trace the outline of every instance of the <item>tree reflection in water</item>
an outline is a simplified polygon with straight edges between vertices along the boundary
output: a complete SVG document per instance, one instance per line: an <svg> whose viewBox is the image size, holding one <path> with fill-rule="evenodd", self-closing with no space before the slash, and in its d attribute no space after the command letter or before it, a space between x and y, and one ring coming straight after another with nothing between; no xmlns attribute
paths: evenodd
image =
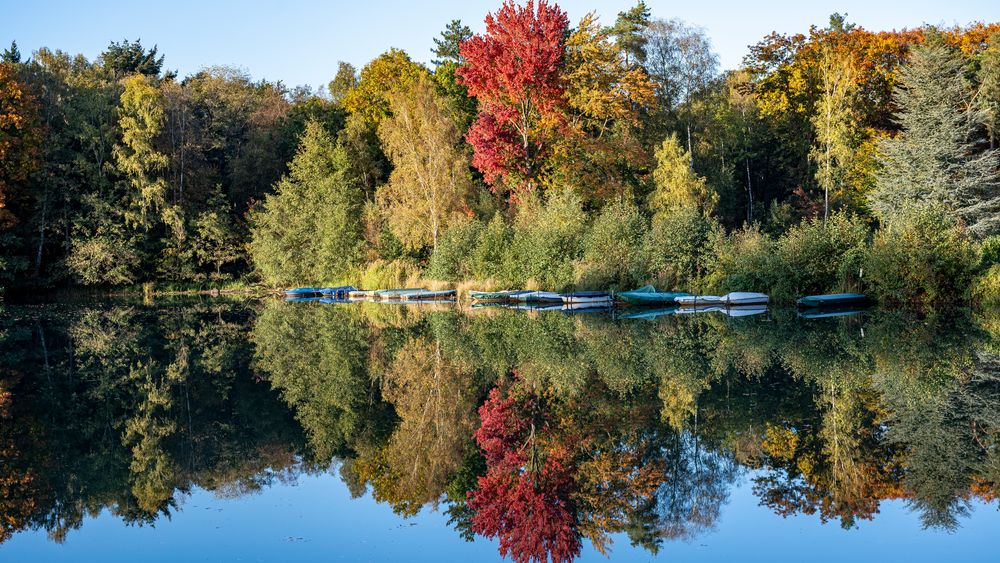
<svg viewBox="0 0 1000 563"><path fill-rule="evenodd" d="M501 553L517 561L573 561L585 541L607 553L617 533L655 553L672 540L693 538L714 527L737 477L748 473L761 503L780 515L807 514L851 528L876 517L882 501L901 498L919 512L926 526L949 529L960 526L974 499L995 502L1000 473L1000 318L967 312L925 315L891 311L805 322L788 310L742 319L703 315L631 321L594 316L357 305L212 300L145 305L109 303L74 306L8 306L0 320L0 542L25 529L46 530L56 542L103 509L139 526L171 514L194 486L230 496L250 494L276 481L336 468L354 496L370 493L405 517L427 506L444 508L463 537L497 537Z"/></svg>

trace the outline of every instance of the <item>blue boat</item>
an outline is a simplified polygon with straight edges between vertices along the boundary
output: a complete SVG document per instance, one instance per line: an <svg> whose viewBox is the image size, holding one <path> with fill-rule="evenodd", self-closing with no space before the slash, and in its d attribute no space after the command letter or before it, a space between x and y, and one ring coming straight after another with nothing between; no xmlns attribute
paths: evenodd
<svg viewBox="0 0 1000 563"><path fill-rule="evenodd" d="M837 294L816 295L803 297L797 300L797 306L807 308L834 307L842 307L863 305L867 303L867 298L865 295L856 293L843 293Z"/></svg>
<svg viewBox="0 0 1000 563"><path fill-rule="evenodd" d="M316 296L303 297L301 296L287 296L285 300L287 302L317 302L322 300L323 298Z"/></svg>
<svg viewBox="0 0 1000 563"><path fill-rule="evenodd" d="M676 314L680 308L675 306L674 307L656 308L651 308L635 309L630 312L622 314L617 317L620 319L644 319L651 320L663 316Z"/></svg>
<svg viewBox="0 0 1000 563"><path fill-rule="evenodd" d="M285 290L285 294L289 296L300 297L313 296L318 295L322 292L320 288L308 287L297 288L289 289Z"/></svg>
<svg viewBox="0 0 1000 563"><path fill-rule="evenodd" d="M340 286L336 287L332 287L322 288L319 291L322 295L327 296L346 297L348 293L352 291L356 291L356 288L353 286Z"/></svg>
<svg viewBox="0 0 1000 563"><path fill-rule="evenodd" d="M683 297L691 295L684 292L663 292L659 291L652 285L647 285L637 289L616 294L616 297L627 303L637 305L674 304L677 297Z"/></svg>

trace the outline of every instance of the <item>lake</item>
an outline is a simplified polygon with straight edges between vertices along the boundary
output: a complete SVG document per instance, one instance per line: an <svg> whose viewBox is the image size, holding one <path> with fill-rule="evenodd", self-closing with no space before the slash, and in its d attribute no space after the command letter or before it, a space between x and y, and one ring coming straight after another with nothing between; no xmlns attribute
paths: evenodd
<svg viewBox="0 0 1000 563"><path fill-rule="evenodd" d="M518 561L994 561L1000 484L1000 312L988 311L925 312L877 310L826 318L801 318L793 308L736 318L719 312L649 315L461 308L451 305L350 304L228 298L165 299L5 305L0 308L0 561Z"/></svg>

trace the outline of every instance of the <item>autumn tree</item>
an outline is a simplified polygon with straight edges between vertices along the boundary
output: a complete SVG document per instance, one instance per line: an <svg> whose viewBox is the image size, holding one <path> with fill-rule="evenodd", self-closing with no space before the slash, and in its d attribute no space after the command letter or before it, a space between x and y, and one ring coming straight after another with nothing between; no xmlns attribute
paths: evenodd
<svg viewBox="0 0 1000 563"><path fill-rule="evenodd" d="M913 48L912 62L902 69L897 95L900 108L898 119L904 130L898 138L884 140L879 146L881 166L875 190L870 195L871 208L882 221L889 222L907 210L929 205L944 205L967 224L972 233L981 236L997 232L1000 195L995 194L1000 181L996 169L999 156L996 150L979 150L975 135L981 121L978 107L970 103L970 90L966 80L963 61L959 54L936 37L931 37L926 45Z"/></svg>
<svg viewBox="0 0 1000 563"><path fill-rule="evenodd" d="M144 76L136 74L126 78L119 108L119 121L122 132L122 142L113 149L116 168L125 179L129 188L129 209L125 218L133 225L145 228L150 227L154 220L153 213L161 213L167 210L167 185L163 174L170 159L157 148L157 138L163 131L165 114L163 104L162 92Z"/></svg>
<svg viewBox="0 0 1000 563"><path fill-rule="evenodd" d="M472 187L466 156L460 145L461 137L453 118L454 108L447 99L438 94L430 79L422 76L409 90L390 93L389 100L390 116L379 125L378 131L382 144L394 167L387 184L378 189L377 199L385 208L389 224L398 238L411 248L418 249L428 246L436 250L440 232L467 214L466 199Z"/></svg>
<svg viewBox="0 0 1000 563"><path fill-rule="evenodd" d="M855 87L853 72L854 64L849 60L850 54L838 52L833 45L828 45L823 50L820 66L822 90L812 122L816 132L816 142L810 154L811 159L817 164L816 179L824 194L824 220L829 216L830 194L838 195L846 189L846 176L854 158L855 138L858 126L853 116L851 100Z"/></svg>
<svg viewBox="0 0 1000 563"><path fill-rule="evenodd" d="M343 105L343 101L349 91L357 86L358 79L355 67L348 62L339 61L336 76L328 83L328 92L334 104Z"/></svg>
<svg viewBox="0 0 1000 563"><path fill-rule="evenodd" d="M41 133L37 119L37 109L34 99L18 79L16 65L4 61L0 66L0 230L8 229L20 219L13 214L8 206L13 189L27 178L36 165Z"/></svg>
<svg viewBox="0 0 1000 563"><path fill-rule="evenodd" d="M705 179L693 171L690 166L690 156L679 143L676 135L672 135L663 141L656 153L656 167L653 173L654 190L650 195L649 206L656 215L663 215L679 209L695 209L706 216L711 214L718 201L718 195L707 186Z"/></svg>
<svg viewBox="0 0 1000 563"><path fill-rule="evenodd" d="M467 139L474 149L473 165L478 168L494 191L510 193L513 200L543 184L544 160L550 151L553 135L560 130L564 120L564 90L560 76L563 62L563 40L569 23L565 12L544 0L529 0L524 7L507 0L496 13L486 15L486 34L474 36L462 44L461 54L466 63L457 71L461 82L479 102L480 114L468 132Z"/></svg>
<svg viewBox="0 0 1000 563"><path fill-rule="evenodd" d="M611 38L611 30L600 25L595 14L586 14L566 40L563 79L570 111L569 128L558 144L560 155L558 168L564 172L568 184L582 188L602 199L630 180L628 172L631 168L640 168L649 160L639 143L637 132L641 110L646 109L653 103L653 87L643 68L630 63L628 52Z"/></svg>

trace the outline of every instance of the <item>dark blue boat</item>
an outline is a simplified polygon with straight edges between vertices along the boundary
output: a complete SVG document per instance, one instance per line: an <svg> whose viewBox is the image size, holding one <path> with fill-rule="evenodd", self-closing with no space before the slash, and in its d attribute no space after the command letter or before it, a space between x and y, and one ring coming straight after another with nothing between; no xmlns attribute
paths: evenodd
<svg viewBox="0 0 1000 563"><path fill-rule="evenodd" d="M348 293L352 291L356 291L356 287L347 285L349 286L341 286L335 287L321 288L319 291L322 295L327 296L346 297Z"/></svg>
<svg viewBox="0 0 1000 563"><path fill-rule="evenodd" d="M803 297L797 300L797 306L807 308L834 307L842 307L863 305L867 303L867 298L864 294L850 293L835 294L817 295Z"/></svg>
<svg viewBox="0 0 1000 563"><path fill-rule="evenodd" d="M306 287L297 288L289 289L285 290L285 294L288 296L297 297L305 297L319 295L321 292L321 288Z"/></svg>

